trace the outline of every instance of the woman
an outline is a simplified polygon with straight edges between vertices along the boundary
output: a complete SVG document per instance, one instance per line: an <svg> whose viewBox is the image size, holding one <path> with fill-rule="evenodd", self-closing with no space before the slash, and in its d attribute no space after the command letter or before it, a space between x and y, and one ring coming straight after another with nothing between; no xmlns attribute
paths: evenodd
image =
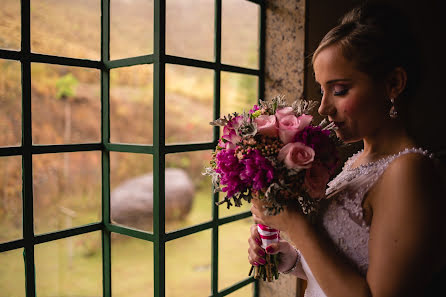
<svg viewBox="0 0 446 297"><path fill-rule="evenodd" d="M254 200L251 209L254 221L284 231L290 240L269 245L265 251L259 246L260 238L255 225L251 229L248 256L250 263L254 265L264 264L264 252L272 254L281 253L279 269L282 273L291 273L308 281L305 296L356 296L423 296L437 283L436 279L446 264L445 247L446 229L442 217L445 207L445 199L440 176L431 153L417 147L406 131L404 123L405 107L413 92L417 71L414 63L413 44L405 24L395 11L378 5L366 4L349 12L337 27L328 32L313 55L313 65L316 81L320 84L322 96L319 113L335 123L338 137L348 143L362 141L365 148L347 160L341 173L328 184L326 206L320 211L319 222L314 225L309 223L301 213L288 209L275 216L265 216L261 201Z"/></svg>

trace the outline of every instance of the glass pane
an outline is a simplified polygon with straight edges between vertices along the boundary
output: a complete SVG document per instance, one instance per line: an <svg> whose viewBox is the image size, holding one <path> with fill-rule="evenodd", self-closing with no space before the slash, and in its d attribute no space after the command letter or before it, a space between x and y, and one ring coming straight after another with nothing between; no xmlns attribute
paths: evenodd
<svg viewBox="0 0 446 297"><path fill-rule="evenodd" d="M35 247L36 285L36 295L40 297L59 296L102 296L102 256L101 235L100 231L90 233L49 242L37 245Z"/></svg>
<svg viewBox="0 0 446 297"><path fill-rule="evenodd" d="M153 164L153 159L152 155L110 152L110 160L111 218L114 223L146 231L153 231L153 176L152 172Z"/></svg>
<svg viewBox="0 0 446 297"><path fill-rule="evenodd" d="M256 76L226 72L222 72L221 77L221 116L234 112L243 113L243 111L248 112L258 101L258 77Z"/></svg>
<svg viewBox="0 0 446 297"><path fill-rule="evenodd" d="M33 143L38 144L64 144L98 142L100 141L100 122L101 118L100 114L101 110L100 95L100 74L99 70L76 67L72 67L33 63L31 67L32 75L32 115Z"/></svg>
<svg viewBox="0 0 446 297"><path fill-rule="evenodd" d="M252 284L250 284L243 287L228 295L226 296L233 297L242 297L255 296L253 295L254 285Z"/></svg>
<svg viewBox="0 0 446 297"><path fill-rule="evenodd" d="M43 233L67 229L91 223L98 222L101 220L101 152L76 152L74 153L47 154L33 155L33 177L35 233Z"/></svg>
<svg viewBox="0 0 446 297"><path fill-rule="evenodd" d="M153 138L153 65L139 65L137 66L114 69L110 70L110 126L111 142L118 143L153 144Z"/></svg>
<svg viewBox="0 0 446 297"><path fill-rule="evenodd" d="M21 12L20 1L14 0L2 0L2 8L0 11L0 19L2 20L0 23L0 48L5 49L20 50L21 36L20 38L21 30Z"/></svg>
<svg viewBox="0 0 446 297"><path fill-rule="evenodd" d="M207 230L195 234L177 239L166 243L166 297L185 297L208 296L211 291L211 231Z"/></svg>
<svg viewBox="0 0 446 297"><path fill-rule="evenodd" d="M214 0L196 0L192 1L176 0L166 0L166 54L209 61L214 60Z"/></svg>
<svg viewBox="0 0 446 297"><path fill-rule="evenodd" d="M250 228L253 223L252 217L219 226L219 288L220 290L228 287L238 282L247 278L251 267L247 257L248 243L248 239L250 235Z"/></svg>
<svg viewBox="0 0 446 297"><path fill-rule="evenodd" d="M0 168L2 169L0 173L0 243L14 240L22 238L22 170L21 157L13 156L15 157L0 157Z"/></svg>
<svg viewBox="0 0 446 297"><path fill-rule="evenodd" d="M213 81L214 77L213 70L174 65L166 65L166 72L166 144L179 143L202 142L209 142L213 140L212 128L209 124L213 119Z"/></svg>
<svg viewBox="0 0 446 297"><path fill-rule="evenodd" d="M32 52L59 56L95 60L100 60L101 25L101 11L100 0L79 0L75 1L67 0L31 0L31 48Z"/></svg>
<svg viewBox="0 0 446 297"><path fill-rule="evenodd" d="M0 287L2 291L2 296L26 297L25 286L25 273L23 255L23 249L19 249L0 253Z"/></svg>
<svg viewBox="0 0 446 297"><path fill-rule="evenodd" d="M111 60L151 54L153 53L153 10L154 12L153 0L135 1L120 1L114 0L110 2L110 56Z"/></svg>
<svg viewBox="0 0 446 297"><path fill-rule="evenodd" d="M136 297L147 297L154 296L153 251L153 243L138 239L118 234L113 233L111 243L111 255L112 291L114 297L125 297L129 296Z"/></svg>
<svg viewBox="0 0 446 297"><path fill-rule="evenodd" d="M222 5L222 63L251 68L258 69L259 50L259 5L245 0L223 0Z"/></svg>
<svg viewBox="0 0 446 297"><path fill-rule="evenodd" d="M21 111L22 107L21 100L22 93L21 92L21 70L20 62L15 61L3 60L0 59L0 107L0 146L18 146L21 142L21 129L22 125L21 120Z"/></svg>
<svg viewBox="0 0 446 297"><path fill-rule="evenodd" d="M211 151L199 151L195 152L191 152L171 154L166 155L166 177L165 181L166 187L166 232L168 232L205 222L211 220L212 216L212 186L211 177L202 175L205 167L210 167L209 163L211 156Z"/></svg>

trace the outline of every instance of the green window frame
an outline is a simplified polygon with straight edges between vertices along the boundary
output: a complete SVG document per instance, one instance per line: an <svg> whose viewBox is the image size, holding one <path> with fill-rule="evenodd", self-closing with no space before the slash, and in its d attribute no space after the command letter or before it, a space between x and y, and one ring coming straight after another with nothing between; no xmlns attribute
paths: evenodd
<svg viewBox="0 0 446 297"><path fill-rule="evenodd" d="M164 185L165 155L172 153L188 152L214 149L219 139L219 128L213 127L213 142L173 145L165 145L165 73L166 63L214 70L214 100L213 115L214 119L220 118L220 83L222 71L250 75L258 77L258 98L264 98L265 25L266 7L265 0L243 0L257 4L259 11L259 54L258 69L253 69L222 64L221 59L222 0L215 0L214 53L214 61L210 62L170 55L166 55L166 0L154 0L154 54L110 61L110 0L101 0L101 61L96 61L31 53L30 0L21 0L21 51L0 50L0 59L21 61L22 101L22 144L18 147L0 147L0 157L13 156L21 156L22 168L23 239L0 243L0 253L23 248L27 297L36 297L34 254L35 245L101 230L102 238L102 250L103 296L111 296L111 236L113 232L152 242L154 250L154 297L165 297L165 248L166 242L206 230L212 231L211 289L210 296L225 296L249 284L254 283L254 296L258 296L258 281L250 277L221 290L218 286L218 244L219 226L252 216L249 211L219 219L218 207L213 202L212 217L210 221L168 233L165 232L165 216ZM51 145L32 145L31 99L31 62L97 69L101 70L101 143ZM102 155L102 221L60 231L34 236L33 187L32 160L34 155L41 154L76 152L82 151L100 151ZM154 70L153 145L139 145L110 143L109 95L110 87L110 70L118 68L152 63ZM141 154L153 155L154 199L153 233L136 230L112 224L110 217L110 152L121 152ZM218 193L213 195L214 201L218 201Z"/></svg>

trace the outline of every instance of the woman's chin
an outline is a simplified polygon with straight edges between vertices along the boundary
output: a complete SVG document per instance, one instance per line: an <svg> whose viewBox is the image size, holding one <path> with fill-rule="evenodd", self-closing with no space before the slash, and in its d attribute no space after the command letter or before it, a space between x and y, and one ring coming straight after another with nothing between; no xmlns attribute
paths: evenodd
<svg viewBox="0 0 446 297"><path fill-rule="evenodd" d="M341 131L343 130L339 129L335 131L335 132L337 136L342 142L347 143L353 143L363 140L359 137L355 137L352 135L348 133L345 132L347 131Z"/></svg>

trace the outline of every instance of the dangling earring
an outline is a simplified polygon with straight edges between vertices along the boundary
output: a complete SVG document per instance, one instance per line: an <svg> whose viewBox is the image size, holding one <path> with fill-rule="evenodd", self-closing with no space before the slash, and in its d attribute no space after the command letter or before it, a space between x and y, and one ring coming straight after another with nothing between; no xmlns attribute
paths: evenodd
<svg viewBox="0 0 446 297"><path fill-rule="evenodd" d="M398 117L398 113L395 108L394 102L394 98L391 98L390 100L392 104L392 106L389 112L389 115L391 119L396 119Z"/></svg>

